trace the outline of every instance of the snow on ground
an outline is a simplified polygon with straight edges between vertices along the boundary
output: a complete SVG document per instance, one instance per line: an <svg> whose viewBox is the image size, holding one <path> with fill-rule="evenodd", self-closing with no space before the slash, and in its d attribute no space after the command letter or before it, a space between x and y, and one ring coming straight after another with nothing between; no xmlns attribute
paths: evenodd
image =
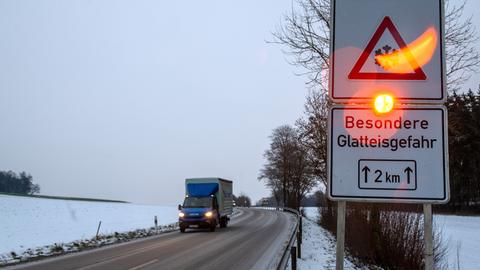
<svg viewBox="0 0 480 270"><path fill-rule="evenodd" d="M317 221L320 215L317 207L303 207L302 209L307 217L309 219L313 221Z"/></svg>
<svg viewBox="0 0 480 270"><path fill-rule="evenodd" d="M446 262L448 265L448 269L454 269L458 270L458 262L460 266L459 269L479 269L477 265L480 265L480 257L477 252L480 251L480 217L445 215L434 215L435 228L441 231L443 241L447 248L447 255ZM305 207L304 210L308 218L316 221L319 215L317 207ZM308 240L305 236L304 241ZM309 268L299 268L302 269L311 269ZM332 249L333 255L335 250ZM458 260L457 257L457 251L458 253ZM305 255L306 253L302 250Z"/></svg>
<svg viewBox="0 0 480 270"><path fill-rule="evenodd" d="M308 219L303 218L303 233L302 254L302 258L297 261L298 265L298 269L306 270L313 269L335 269L335 261L336 241L333 235L314 222L314 218L318 216L317 208L311 207L307 207L305 213ZM351 261L350 262L347 257L345 260L345 269L357 269Z"/></svg>
<svg viewBox="0 0 480 270"><path fill-rule="evenodd" d="M99 234L110 234L116 232L121 232L150 227L154 226L154 215L158 216L158 225L165 225L175 223L178 219L178 212L176 207L170 206L166 207L160 206L123 203L95 202L34 198L4 195L0 195L0 254L14 251L19 253L29 248L33 248L56 243L63 243L95 237L99 221L102 221Z"/></svg>
<svg viewBox="0 0 480 270"><path fill-rule="evenodd" d="M441 231L444 243L447 245L448 259L448 269L458 269L457 265L459 264L459 269L479 269L480 261L480 257L478 253L480 250L480 217L476 216L465 216L443 215L434 215L434 221L437 229ZM458 260L457 257L457 251L458 253Z"/></svg>

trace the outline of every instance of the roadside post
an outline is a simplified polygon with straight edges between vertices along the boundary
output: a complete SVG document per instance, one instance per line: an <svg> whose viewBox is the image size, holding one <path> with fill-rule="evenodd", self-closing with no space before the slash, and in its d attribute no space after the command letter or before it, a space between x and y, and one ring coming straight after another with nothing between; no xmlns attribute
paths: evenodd
<svg viewBox="0 0 480 270"><path fill-rule="evenodd" d="M446 103L444 41L444 0L413 0L395 1L373 0L366 1L350 0L331 0L331 29L329 94L332 104L329 109L328 130L328 180L327 193L329 199L337 202L337 227L336 270L343 269L344 259L346 202L422 203L424 212L425 269L433 270L432 204L443 204L449 201L448 149L448 128Z"/></svg>
<svg viewBox="0 0 480 270"><path fill-rule="evenodd" d="M292 246L290 251L291 253L291 268L292 270L296 270L297 268L297 250L295 246Z"/></svg>
<svg viewBox="0 0 480 270"><path fill-rule="evenodd" d="M154 217L155 232L157 235L158 233L158 220L156 214Z"/></svg>
<svg viewBox="0 0 480 270"><path fill-rule="evenodd" d="M300 258L301 258L301 248L302 240L300 235L300 231L297 231L297 257Z"/></svg>
<svg viewBox="0 0 480 270"><path fill-rule="evenodd" d="M95 239L98 240L98 237L101 225L102 221L99 221L99 222L96 233Z"/></svg>
<svg viewBox="0 0 480 270"><path fill-rule="evenodd" d="M298 226L299 226L298 230L297 235L298 254L298 258L301 258L301 247L303 239L303 234L302 229L303 231L302 216L300 212L298 219L299 217L299 221Z"/></svg>
<svg viewBox="0 0 480 270"><path fill-rule="evenodd" d="M299 218L299 226L300 240L302 240L303 236L303 228L302 215L300 215Z"/></svg>

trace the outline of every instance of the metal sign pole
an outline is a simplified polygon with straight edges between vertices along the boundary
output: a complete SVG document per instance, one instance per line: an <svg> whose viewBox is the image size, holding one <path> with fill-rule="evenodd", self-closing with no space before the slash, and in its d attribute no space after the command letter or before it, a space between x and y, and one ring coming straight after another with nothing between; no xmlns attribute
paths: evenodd
<svg viewBox="0 0 480 270"><path fill-rule="evenodd" d="M432 205L430 204L423 204L424 218L424 230L425 252L425 270L433 270L433 264L434 266L433 257L433 245L432 224Z"/></svg>
<svg viewBox="0 0 480 270"><path fill-rule="evenodd" d="M337 234L336 255L336 270L343 270L344 268L344 253L345 231L345 217L346 205L346 201L338 201L337 203L338 207L337 212Z"/></svg>

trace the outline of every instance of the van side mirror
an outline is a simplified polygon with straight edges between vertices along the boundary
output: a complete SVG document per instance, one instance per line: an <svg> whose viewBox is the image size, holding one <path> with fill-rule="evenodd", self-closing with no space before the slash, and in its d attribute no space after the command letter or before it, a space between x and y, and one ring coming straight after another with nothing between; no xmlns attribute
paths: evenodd
<svg viewBox="0 0 480 270"><path fill-rule="evenodd" d="M179 204L178 206L178 210L182 210L182 205Z"/></svg>

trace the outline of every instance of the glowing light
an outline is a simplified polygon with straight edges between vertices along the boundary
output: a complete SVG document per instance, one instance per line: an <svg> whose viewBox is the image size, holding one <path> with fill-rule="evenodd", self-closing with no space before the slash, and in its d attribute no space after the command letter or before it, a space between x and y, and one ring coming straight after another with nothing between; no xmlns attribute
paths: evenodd
<svg viewBox="0 0 480 270"><path fill-rule="evenodd" d="M434 27L430 27L419 37L414 41L407 45L407 48L402 48L390 54L377 55L375 58L380 65L384 67L388 67L388 72L393 73L408 73L426 65L432 58L438 43L438 36ZM409 49L410 54L405 52ZM414 58L412 60L408 57Z"/></svg>
<svg viewBox="0 0 480 270"><path fill-rule="evenodd" d="M210 217L212 217L213 213L210 211L209 211L205 213L205 216L209 218Z"/></svg>
<svg viewBox="0 0 480 270"><path fill-rule="evenodd" d="M179 215L179 217L183 218L185 215L183 212L180 212Z"/></svg>
<svg viewBox="0 0 480 270"><path fill-rule="evenodd" d="M393 108L394 104L394 100L392 96L385 94L381 94L375 98L374 107L376 112L382 114L384 114L390 112Z"/></svg>

